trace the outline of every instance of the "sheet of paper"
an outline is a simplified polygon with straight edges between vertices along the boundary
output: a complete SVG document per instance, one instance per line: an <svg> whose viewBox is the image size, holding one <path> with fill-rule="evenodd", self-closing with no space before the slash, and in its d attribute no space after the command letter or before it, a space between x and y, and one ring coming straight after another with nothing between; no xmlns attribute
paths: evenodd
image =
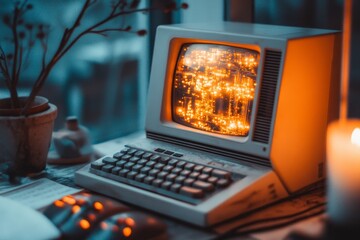
<svg viewBox="0 0 360 240"><path fill-rule="evenodd" d="M47 178L43 178L38 180L22 185L16 188L12 188L11 190L4 192L0 193L0 195L19 202L27 206L31 207L35 209L40 209L50 204L54 201L66 195L73 194L82 190L83 189L78 189L69 187L55 182Z"/></svg>

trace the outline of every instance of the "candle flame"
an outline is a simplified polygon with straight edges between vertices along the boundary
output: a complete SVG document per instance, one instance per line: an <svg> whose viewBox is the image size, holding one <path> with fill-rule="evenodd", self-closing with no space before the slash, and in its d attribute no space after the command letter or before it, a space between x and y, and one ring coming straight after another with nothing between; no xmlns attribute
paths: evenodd
<svg viewBox="0 0 360 240"><path fill-rule="evenodd" d="M360 147L360 128L355 128L352 133L351 138L351 143L356 145Z"/></svg>

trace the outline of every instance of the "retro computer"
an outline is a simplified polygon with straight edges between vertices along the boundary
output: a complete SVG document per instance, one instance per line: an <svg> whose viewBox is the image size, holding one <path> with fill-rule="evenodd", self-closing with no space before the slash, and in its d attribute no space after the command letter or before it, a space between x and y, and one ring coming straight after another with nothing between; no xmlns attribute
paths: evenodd
<svg viewBox="0 0 360 240"><path fill-rule="evenodd" d="M324 179L326 129L328 122L337 117L340 62L340 32L331 30L228 22L181 24L159 26L157 30L149 86L145 137L129 143L113 155L104 157L93 162L75 173L75 182L82 187L200 226L209 226L258 208L308 189L313 185Z"/></svg>

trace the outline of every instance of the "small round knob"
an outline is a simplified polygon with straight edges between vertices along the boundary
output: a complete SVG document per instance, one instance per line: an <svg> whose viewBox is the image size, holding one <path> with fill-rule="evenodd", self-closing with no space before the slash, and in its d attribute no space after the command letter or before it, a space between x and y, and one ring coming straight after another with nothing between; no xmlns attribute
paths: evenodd
<svg viewBox="0 0 360 240"><path fill-rule="evenodd" d="M66 118L66 125L67 129L74 131L78 130L79 128L78 120L76 116L70 116Z"/></svg>

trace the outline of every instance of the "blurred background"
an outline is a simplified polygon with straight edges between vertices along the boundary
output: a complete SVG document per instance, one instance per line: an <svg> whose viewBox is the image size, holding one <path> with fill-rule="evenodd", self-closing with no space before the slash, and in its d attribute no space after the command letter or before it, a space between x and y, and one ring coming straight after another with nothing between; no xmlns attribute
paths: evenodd
<svg viewBox="0 0 360 240"><path fill-rule="evenodd" d="M55 131L63 127L67 116L77 116L80 122L91 130L92 141L96 143L123 136L136 131L144 129L146 99L155 33L157 25L186 22L198 22L222 20L306 27L334 29L342 30L343 0L173 0L179 3L185 2L189 4L189 9L166 13L159 11L151 12L146 14L140 13L129 16L125 21L135 29L146 29L148 33L144 36L128 33L111 33L107 38L95 35L88 36L79 41L56 66L47 81L40 95L45 96L58 107L58 116L55 123ZM50 44L56 44L66 26L70 26L74 20L84 1L80 0L29 0L34 6L34 13L33 20L50 24L49 48L56 48ZM353 1L353 8L350 80L349 117L355 117L360 118L360 83L360 64L360 16L356 13L360 8L360 1ZM40 69L40 64L30 64L29 68L24 71L20 83L20 95L26 95ZM100 0L95 8L90 11L87 19L94 22L101 16L107 13L112 0ZM0 0L0 15L13 7L14 0ZM40 58L41 46L35 46L30 62L37 62L36 58ZM139 7L151 7L158 3L154 0L142 0ZM0 37L2 41L8 30L1 20L0 27ZM0 81L0 98L7 96L4 82ZM116 26L121 20L111 22Z"/></svg>

